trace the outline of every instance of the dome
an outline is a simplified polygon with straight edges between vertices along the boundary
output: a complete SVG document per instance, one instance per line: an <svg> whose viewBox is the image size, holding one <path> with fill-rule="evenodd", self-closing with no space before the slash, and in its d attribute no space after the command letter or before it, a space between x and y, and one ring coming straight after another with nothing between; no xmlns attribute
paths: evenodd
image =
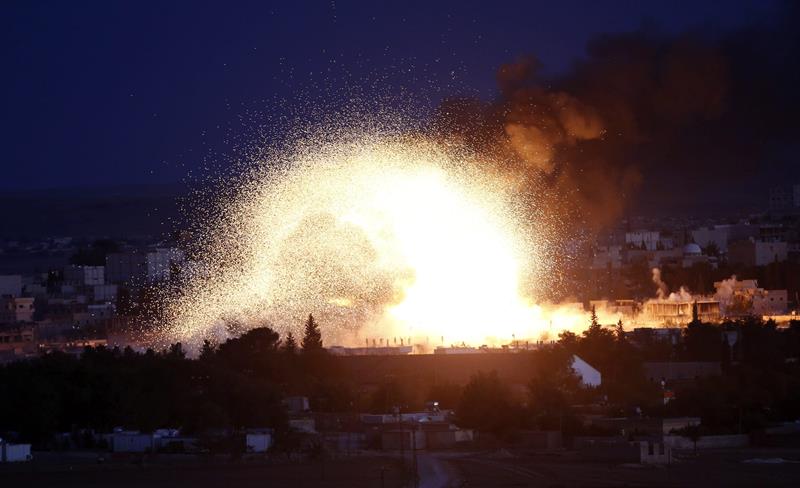
<svg viewBox="0 0 800 488"><path fill-rule="evenodd" d="M683 248L683 254L686 255L700 255L702 254L702 250L698 244L694 243L687 243Z"/></svg>

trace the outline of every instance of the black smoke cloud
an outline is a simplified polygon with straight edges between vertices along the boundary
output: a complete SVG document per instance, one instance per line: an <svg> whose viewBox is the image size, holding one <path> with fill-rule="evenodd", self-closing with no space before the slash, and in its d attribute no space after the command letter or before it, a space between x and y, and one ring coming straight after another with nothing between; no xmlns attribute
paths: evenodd
<svg viewBox="0 0 800 488"><path fill-rule="evenodd" d="M768 185L800 178L798 171L798 66L798 7L787 3L778 22L753 26L716 38L697 31L671 37L643 30L632 33L601 35L588 43L586 57L558 79L543 79L536 57L532 56L501 66L497 74L499 97L490 103L469 99L449 99L438 108L437 129L448 138L455 138L488 155L494 169L518 183L521 195L535 193L537 202L556 210L560 220L597 229L613 222L626 210L700 211L716 205L738 210L743 205L765 202Z"/></svg>

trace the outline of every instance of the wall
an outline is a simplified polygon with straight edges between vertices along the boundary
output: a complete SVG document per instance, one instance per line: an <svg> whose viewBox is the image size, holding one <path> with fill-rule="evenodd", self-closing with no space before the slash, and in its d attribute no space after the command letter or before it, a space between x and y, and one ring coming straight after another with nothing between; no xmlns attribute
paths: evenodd
<svg viewBox="0 0 800 488"><path fill-rule="evenodd" d="M722 448L745 447L749 445L749 435L728 435L702 436L698 439L697 446L698 449L711 449ZM664 436L664 443L674 449L694 449L695 446L693 441L686 437L675 435Z"/></svg>

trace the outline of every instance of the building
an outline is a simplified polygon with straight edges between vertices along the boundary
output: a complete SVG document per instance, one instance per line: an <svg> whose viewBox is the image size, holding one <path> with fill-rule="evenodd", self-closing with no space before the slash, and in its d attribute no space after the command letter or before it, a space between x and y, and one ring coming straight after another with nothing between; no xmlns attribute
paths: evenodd
<svg viewBox="0 0 800 488"><path fill-rule="evenodd" d="M721 305L726 316L753 316L782 315L788 312L788 290L768 290L758 287L757 280L749 279L743 280L731 279L714 283Z"/></svg>
<svg viewBox="0 0 800 488"><path fill-rule="evenodd" d="M175 268L183 263L185 259L184 253L176 248L157 248L147 252L138 252L134 251L109 254L106 258L106 282L114 284L137 284L143 281L152 282L162 281L169 278Z"/></svg>
<svg viewBox="0 0 800 488"><path fill-rule="evenodd" d="M146 278L148 282L157 282L169 279L174 268L184 262L184 253L178 249L174 248L158 248L153 251L147 253L145 261L146 267Z"/></svg>
<svg viewBox="0 0 800 488"><path fill-rule="evenodd" d="M13 462L26 462L32 460L31 449L31 444L13 444L5 442L0 438L0 462L8 463Z"/></svg>
<svg viewBox="0 0 800 488"><path fill-rule="evenodd" d="M617 245L613 245L605 247L601 247L595 250L590 267L593 269L621 269L623 260L622 255L622 247Z"/></svg>
<svg viewBox="0 0 800 488"><path fill-rule="evenodd" d="M655 299L649 300L643 304L644 320L662 325L670 326L687 325L692 319L694 306L697 306L698 318L704 322L716 322L720 320L721 316L720 301L710 298L700 298L694 299L690 297L686 299Z"/></svg>
<svg viewBox="0 0 800 488"><path fill-rule="evenodd" d="M411 354L414 347L410 346L385 346L363 347L355 347L333 346L327 348L327 350L330 354L340 356L382 355L404 355Z"/></svg>
<svg viewBox="0 0 800 488"><path fill-rule="evenodd" d="M659 342L668 342L674 345L680 341L682 336L682 328L667 328L663 327L659 328L643 327L639 328L634 328L632 331L626 332L626 336L636 345L643 346L650 343Z"/></svg>
<svg viewBox="0 0 800 488"><path fill-rule="evenodd" d="M782 186L771 188L769 194L769 207L772 212L780 212L795 211L800 209L800 184L795 184L791 186Z"/></svg>
<svg viewBox="0 0 800 488"><path fill-rule="evenodd" d="M721 376L721 364L716 362L679 361L671 362L644 362L643 366L645 373L645 377L651 381L656 382L667 381L665 382L686 381L708 377Z"/></svg>
<svg viewBox="0 0 800 488"><path fill-rule="evenodd" d="M683 254L681 262L681 266L684 268L689 268L697 264L709 262L709 257L704 255L700 246L696 243L687 243L682 250Z"/></svg>
<svg viewBox="0 0 800 488"><path fill-rule="evenodd" d="M133 282L142 279L146 273L145 262L145 255L141 253L131 252L122 252L120 253L112 253L107 255L105 269L106 273L105 282L113 284L124 284Z"/></svg>
<svg viewBox="0 0 800 488"><path fill-rule="evenodd" d="M0 298L0 324L5 323L32 322L35 310L33 297L12 297L6 296Z"/></svg>
<svg viewBox="0 0 800 488"><path fill-rule="evenodd" d="M702 248L706 248L713 244L722 253L726 253L728 248L728 238L730 231L730 226L724 225L716 225L712 227L701 227L692 231L691 235L694 242L698 244Z"/></svg>
<svg viewBox="0 0 800 488"><path fill-rule="evenodd" d="M638 248L643 248L649 251L653 251L661 247L660 242L661 240L660 231L655 231L637 230L639 231L625 232L625 244Z"/></svg>
<svg viewBox="0 0 800 488"><path fill-rule="evenodd" d="M752 311L753 315L761 316L782 315L787 313L788 309L788 290L762 290L761 292L753 296Z"/></svg>
<svg viewBox="0 0 800 488"><path fill-rule="evenodd" d="M573 355L573 358L571 366L576 375L580 378L582 387L597 387L601 385L601 373L596 369L576 355Z"/></svg>
<svg viewBox="0 0 800 488"><path fill-rule="evenodd" d="M92 286L105 284L105 266L81 266L74 265L68 266L64 269L64 281L68 283L80 286Z"/></svg>
<svg viewBox="0 0 800 488"><path fill-rule="evenodd" d="M0 352L12 357L29 355L37 352L37 344L35 338L34 328L30 326L27 327L0 329Z"/></svg>
<svg viewBox="0 0 800 488"><path fill-rule="evenodd" d="M737 241L729 245L728 260L734 264L741 264L747 266L764 266L776 262L783 262L787 260L788 254L788 246L786 242L770 242L752 239Z"/></svg>
<svg viewBox="0 0 800 488"><path fill-rule="evenodd" d="M426 448L426 437L423 431L410 428L404 429L388 430L381 432L381 448L384 450L418 450Z"/></svg>
<svg viewBox="0 0 800 488"><path fill-rule="evenodd" d="M110 302L115 301L117 296L118 290L118 285L110 284L105 284L101 285L96 285L92 288L93 294L93 300L96 302Z"/></svg>

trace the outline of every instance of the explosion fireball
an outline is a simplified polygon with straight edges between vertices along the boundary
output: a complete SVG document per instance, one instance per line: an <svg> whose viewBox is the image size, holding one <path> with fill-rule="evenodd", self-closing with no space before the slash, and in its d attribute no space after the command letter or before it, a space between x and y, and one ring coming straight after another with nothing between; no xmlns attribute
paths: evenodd
<svg viewBox="0 0 800 488"><path fill-rule="evenodd" d="M493 344L517 338L540 338L542 334L585 325L583 310L539 306L534 302L536 277L551 272L546 257L550 239L547 229L516 203L513 188L507 181L485 171L486 166L472 156L419 138L371 136L341 142L303 143L288 151L257 161L211 225L203 233L206 244L180 293L168 300L165 339L195 345L204 339L221 340L232 333L267 324L278 331L299 333L304 318L311 312L322 325L327 344L363 345L368 338L413 337L415 342Z"/></svg>

